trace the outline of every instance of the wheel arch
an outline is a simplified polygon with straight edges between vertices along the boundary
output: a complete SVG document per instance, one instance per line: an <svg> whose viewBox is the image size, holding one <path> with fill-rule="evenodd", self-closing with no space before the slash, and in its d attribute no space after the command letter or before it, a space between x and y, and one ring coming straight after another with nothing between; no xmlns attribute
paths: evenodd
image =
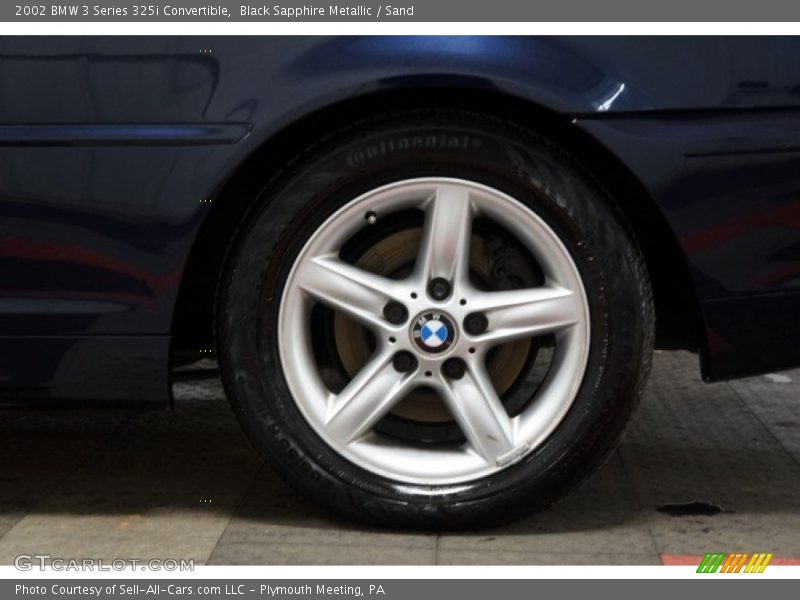
<svg viewBox="0 0 800 600"><path fill-rule="evenodd" d="M284 166L286 161L320 138L320 132L329 131L369 115L379 115L402 109L456 108L476 111L511 120L547 136L573 156L608 192L628 221L644 255L653 284L657 319L657 347L698 350L703 343L702 316L684 255L669 225L653 199L639 180L618 158L588 134L572 126L573 115L559 113L538 103L499 91L455 86L451 83L432 92L430 85L370 93L340 101L318 109L291 122L266 139L233 172L223 184L199 230L186 263L175 308L172 327L172 355L176 364L213 354L213 329L214 311L227 253L235 238L238 227L261 190Z"/></svg>

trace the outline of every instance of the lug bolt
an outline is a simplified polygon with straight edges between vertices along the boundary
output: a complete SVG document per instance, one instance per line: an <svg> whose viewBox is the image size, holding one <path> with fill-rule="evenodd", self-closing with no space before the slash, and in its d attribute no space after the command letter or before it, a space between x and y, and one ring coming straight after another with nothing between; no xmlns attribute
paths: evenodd
<svg viewBox="0 0 800 600"><path fill-rule="evenodd" d="M466 367L464 361L458 358L450 358L443 363L442 370L445 376L451 379L460 379L465 375Z"/></svg>
<svg viewBox="0 0 800 600"><path fill-rule="evenodd" d="M471 313L464 319L464 327L467 332L472 335L478 335L484 332L488 326L488 320L484 314L480 313Z"/></svg>
<svg viewBox="0 0 800 600"><path fill-rule="evenodd" d="M394 355L392 360L394 368L399 372L408 372L414 370L417 366L417 360L414 355L407 351L400 351Z"/></svg>
<svg viewBox="0 0 800 600"><path fill-rule="evenodd" d="M429 282L428 289L429 295L436 300L444 300L449 296L451 291L449 282L446 279L439 277L433 279Z"/></svg>
<svg viewBox="0 0 800 600"><path fill-rule="evenodd" d="M385 319L389 322L397 325L402 324L408 319L408 311L404 305L396 301L392 301L385 305L383 312Z"/></svg>

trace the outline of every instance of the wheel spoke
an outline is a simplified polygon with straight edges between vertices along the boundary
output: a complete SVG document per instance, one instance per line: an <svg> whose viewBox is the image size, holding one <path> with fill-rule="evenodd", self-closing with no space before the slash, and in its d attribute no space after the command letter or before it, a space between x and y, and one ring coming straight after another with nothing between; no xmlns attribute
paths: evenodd
<svg viewBox="0 0 800 600"><path fill-rule="evenodd" d="M401 373L395 370L389 355L383 355L369 362L333 400L331 404L325 429L333 438L346 445L366 432L401 399L408 390L413 377L411 373Z"/></svg>
<svg viewBox="0 0 800 600"><path fill-rule="evenodd" d="M477 341L493 344L507 342L518 339L554 333L580 322L583 317L583 310L579 297L569 290L554 286L499 292L483 293L472 302L473 309L484 313L488 320L488 330L479 336Z"/></svg>
<svg viewBox="0 0 800 600"><path fill-rule="evenodd" d="M437 187L435 195L428 203L420 248L420 254L416 265L417 274L423 285L432 279L439 277L451 282L467 278L472 217L471 203L468 191L461 187L443 184Z"/></svg>
<svg viewBox="0 0 800 600"><path fill-rule="evenodd" d="M494 465L505 455L512 451L514 447L512 422L503 406L485 369L472 365L461 379L450 381L444 387L444 399L453 416L461 428L471 446L490 464Z"/></svg>
<svg viewBox="0 0 800 600"><path fill-rule="evenodd" d="M334 309L338 309L366 325L381 327L386 325L382 315L383 308L389 300L398 299L401 295L396 282L373 274L344 262L335 256L319 256L307 261L298 272L296 276L299 286L316 299Z"/></svg>

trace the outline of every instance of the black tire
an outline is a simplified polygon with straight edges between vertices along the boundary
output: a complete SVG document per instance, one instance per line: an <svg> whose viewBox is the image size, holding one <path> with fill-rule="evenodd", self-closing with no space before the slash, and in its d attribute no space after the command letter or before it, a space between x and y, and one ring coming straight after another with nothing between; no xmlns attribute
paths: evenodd
<svg viewBox="0 0 800 600"><path fill-rule="evenodd" d="M230 255L218 305L217 348L226 392L247 438L281 476L303 494L352 519L383 526L433 528L480 528L507 521L544 507L573 488L601 464L612 451L641 396L650 368L654 334L654 317L651 289L641 253L612 201L595 179L550 141L514 123L462 111L429 110L387 114L338 130L293 160L278 176L268 183L241 228ZM401 484L361 469L338 455L315 433L296 407L283 376L278 357L276 323L282 288L296 256L317 226L345 202L371 189L396 180L427 176L459 177L492 186L528 205L557 232L579 269L589 301L592 341L584 379L571 409L548 439L523 459L492 476L464 484L436 487Z"/></svg>

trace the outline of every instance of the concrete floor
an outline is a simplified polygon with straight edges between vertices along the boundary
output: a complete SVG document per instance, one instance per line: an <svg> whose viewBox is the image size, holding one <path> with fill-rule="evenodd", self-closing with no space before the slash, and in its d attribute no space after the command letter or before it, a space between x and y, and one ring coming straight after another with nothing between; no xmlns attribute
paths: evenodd
<svg viewBox="0 0 800 600"><path fill-rule="evenodd" d="M12 564L15 555L39 553L64 558L191 558L198 564L649 564L690 561L707 552L771 552L788 562L800 558L800 371L711 385L700 382L696 357L682 353L657 353L647 395L618 452L581 490L549 511L502 528L473 534L443 535L372 530L334 519L287 488L264 467L243 440L215 379L177 383L175 411L47 410L4 410L0 416L0 564ZM658 507L694 502L710 503L723 509L720 514L672 516L658 511Z"/></svg>

